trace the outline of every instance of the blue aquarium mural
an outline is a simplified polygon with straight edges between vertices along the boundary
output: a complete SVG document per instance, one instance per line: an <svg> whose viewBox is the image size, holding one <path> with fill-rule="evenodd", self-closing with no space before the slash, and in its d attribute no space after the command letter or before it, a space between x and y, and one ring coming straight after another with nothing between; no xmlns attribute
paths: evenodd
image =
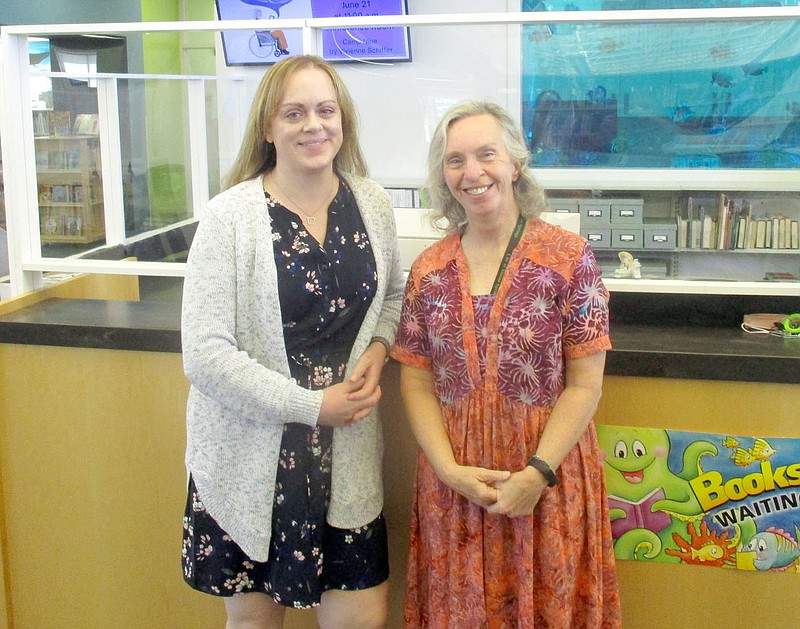
<svg viewBox="0 0 800 629"><path fill-rule="evenodd" d="M750 168L800 168L800 19L762 20L755 21L539 24L522 27L522 121L530 143L533 164L539 167ZM752 6L797 5L797 0L782 2L702 2L601 0L580 2L580 10L703 8ZM574 2L525 2L523 11L579 10Z"/></svg>

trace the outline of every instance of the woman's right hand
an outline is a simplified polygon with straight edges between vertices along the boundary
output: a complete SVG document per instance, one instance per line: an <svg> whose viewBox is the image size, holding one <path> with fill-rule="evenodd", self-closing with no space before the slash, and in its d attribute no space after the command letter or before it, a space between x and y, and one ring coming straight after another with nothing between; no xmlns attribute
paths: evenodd
<svg viewBox="0 0 800 629"><path fill-rule="evenodd" d="M439 476L446 485L478 506L485 508L497 502L499 491L495 488L494 483L507 480L511 473L507 471L494 470L478 467L455 465Z"/></svg>
<svg viewBox="0 0 800 629"><path fill-rule="evenodd" d="M381 396L381 390L379 386L368 396L362 399L349 400L348 396L364 386L365 377L352 381L347 381L325 388L323 392L323 399L318 418L318 424L324 426L340 427L361 419L367 416L373 407L376 406Z"/></svg>

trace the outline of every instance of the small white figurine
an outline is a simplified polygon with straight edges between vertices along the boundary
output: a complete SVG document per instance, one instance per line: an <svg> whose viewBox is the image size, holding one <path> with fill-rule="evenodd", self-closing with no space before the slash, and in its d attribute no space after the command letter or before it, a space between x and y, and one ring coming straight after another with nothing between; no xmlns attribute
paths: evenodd
<svg viewBox="0 0 800 629"><path fill-rule="evenodd" d="M614 278L630 278L641 279L641 263L628 252L624 251L620 251L618 255L620 262L619 268L614 271Z"/></svg>

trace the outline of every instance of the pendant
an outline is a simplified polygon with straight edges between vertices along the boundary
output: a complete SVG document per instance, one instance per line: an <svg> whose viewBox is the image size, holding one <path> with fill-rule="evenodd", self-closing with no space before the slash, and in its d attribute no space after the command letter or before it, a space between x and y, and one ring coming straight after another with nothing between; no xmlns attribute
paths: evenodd
<svg viewBox="0 0 800 629"><path fill-rule="evenodd" d="M313 216L307 216L306 219L306 223L311 226L313 226L316 222L316 218Z"/></svg>

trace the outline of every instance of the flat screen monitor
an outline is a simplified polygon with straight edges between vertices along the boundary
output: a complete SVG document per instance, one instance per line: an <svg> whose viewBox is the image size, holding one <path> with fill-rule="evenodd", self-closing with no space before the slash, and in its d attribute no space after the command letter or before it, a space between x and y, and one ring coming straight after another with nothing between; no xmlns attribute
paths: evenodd
<svg viewBox="0 0 800 629"><path fill-rule="evenodd" d="M273 63L287 56L303 54L302 29L275 29L269 27L269 20L281 18L359 17L364 16L407 15L407 0L216 0L219 20L265 20L264 28L253 31L222 31L222 41L227 65L256 65ZM367 28L323 29L321 56L329 62L390 62L411 60L409 29L405 27L373 27Z"/></svg>

